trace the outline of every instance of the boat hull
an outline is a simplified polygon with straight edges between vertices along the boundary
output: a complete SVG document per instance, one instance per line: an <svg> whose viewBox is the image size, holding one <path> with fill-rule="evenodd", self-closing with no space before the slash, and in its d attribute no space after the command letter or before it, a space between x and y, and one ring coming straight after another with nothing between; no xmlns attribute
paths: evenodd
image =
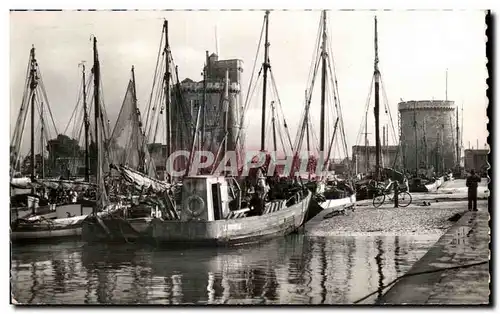
<svg viewBox="0 0 500 314"><path fill-rule="evenodd" d="M37 242L54 240L59 241L74 238L81 239L83 223L89 218L89 214L85 214L66 218L48 219L42 215L20 220L12 224L10 237L12 242ZM78 204L70 204L72 205L61 206L62 209L70 211L72 209L78 211L82 211L82 206ZM110 208L110 210L98 213L97 217L105 217L119 208L115 206Z"/></svg>
<svg viewBox="0 0 500 314"><path fill-rule="evenodd" d="M331 209L343 206L352 205L356 203L356 198L355 194L354 194L349 197L347 197L336 199L328 199L324 202L320 202L319 204L324 210Z"/></svg>
<svg viewBox="0 0 500 314"><path fill-rule="evenodd" d="M440 188L444 181L444 177L441 177L437 179L431 184L425 184L426 192L433 192L438 191L436 190Z"/></svg>
<svg viewBox="0 0 500 314"><path fill-rule="evenodd" d="M25 223L15 226L11 232L11 241L16 242L37 242L45 240L57 240L71 238L77 238L81 236L82 230L82 222L88 216L86 215L60 219L56 219L53 221L45 220L39 223L35 223L31 224Z"/></svg>
<svg viewBox="0 0 500 314"><path fill-rule="evenodd" d="M110 218L85 222L83 226L82 235L83 240L87 242L118 241L126 241L143 240L156 245L168 244L173 245L177 244L186 245L228 245L255 242L272 237L286 235L295 231L303 224L307 213L312 194L309 190L307 195L298 203L284 209L264 215L233 219L210 221L189 221L167 220L148 218L143 218L126 220L118 218Z"/></svg>

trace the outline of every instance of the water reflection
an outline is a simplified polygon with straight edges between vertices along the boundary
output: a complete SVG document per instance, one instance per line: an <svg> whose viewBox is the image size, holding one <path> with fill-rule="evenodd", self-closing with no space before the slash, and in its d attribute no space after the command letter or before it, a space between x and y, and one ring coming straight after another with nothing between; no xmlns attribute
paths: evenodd
<svg viewBox="0 0 500 314"><path fill-rule="evenodd" d="M421 239L413 237L346 237L312 238L301 235L294 235L257 245L232 248L200 248L185 250L160 250L129 245L125 246L102 245L88 246L78 243L12 248L12 293L20 303L108 304L112 303L203 304L327 304L350 303L374 291L379 291L368 303L372 302L384 292L380 287L407 271L438 238Z"/></svg>

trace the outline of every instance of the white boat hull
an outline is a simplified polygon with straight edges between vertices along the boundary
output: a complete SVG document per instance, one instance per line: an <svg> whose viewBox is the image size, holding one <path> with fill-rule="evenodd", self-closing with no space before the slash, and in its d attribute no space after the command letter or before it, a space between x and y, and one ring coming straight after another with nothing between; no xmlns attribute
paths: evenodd
<svg viewBox="0 0 500 314"><path fill-rule="evenodd" d="M348 205L352 205L356 203L356 197L354 193L352 196L338 199L329 199L319 204L324 210L331 209L339 207Z"/></svg>
<svg viewBox="0 0 500 314"><path fill-rule="evenodd" d="M76 237L80 237L82 232L82 227L81 227L67 229L55 230L27 231L17 231L11 233L11 240L14 241L25 240L48 239L65 238Z"/></svg>
<svg viewBox="0 0 500 314"><path fill-rule="evenodd" d="M43 220L29 224L25 224L21 226L16 230L11 231L11 241L26 240L36 240L53 238L70 237L80 236L82 231L82 222L88 215L83 215L69 218L63 218L51 220Z"/></svg>
<svg viewBox="0 0 500 314"><path fill-rule="evenodd" d="M44 219L30 223L24 223L11 230L11 241L32 241L54 239L54 240L64 238L81 237L82 231L82 226L84 221L89 215L86 214L67 218L49 219ZM100 212L96 215L100 217L105 216L119 209L119 206L113 205L108 210ZM33 220L37 217L32 217L26 220Z"/></svg>

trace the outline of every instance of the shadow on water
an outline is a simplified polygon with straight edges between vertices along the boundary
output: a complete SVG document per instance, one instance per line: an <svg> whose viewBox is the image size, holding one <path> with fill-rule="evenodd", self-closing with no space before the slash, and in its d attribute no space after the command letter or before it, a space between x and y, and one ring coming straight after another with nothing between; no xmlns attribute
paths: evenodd
<svg viewBox="0 0 500 314"><path fill-rule="evenodd" d="M80 243L14 248L12 252L12 291L17 300L22 303L108 304L112 303L207 304L327 304L350 303L374 291L378 291L377 297L382 294L382 285L407 271L437 239L420 239L413 237L347 237L313 238L297 234L256 245L226 248L157 249L132 245L84 245Z"/></svg>
<svg viewBox="0 0 500 314"><path fill-rule="evenodd" d="M377 266L378 284L378 297L381 297L383 294L384 279L383 264L383 257L384 251L382 247L383 244L381 239L379 237L376 242L377 250L377 254L375 257L376 262Z"/></svg>

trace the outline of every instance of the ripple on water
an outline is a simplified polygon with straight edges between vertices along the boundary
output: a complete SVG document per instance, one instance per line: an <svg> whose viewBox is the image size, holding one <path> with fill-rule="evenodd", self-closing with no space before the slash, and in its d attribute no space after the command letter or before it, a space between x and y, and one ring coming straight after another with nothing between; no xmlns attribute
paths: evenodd
<svg viewBox="0 0 500 314"><path fill-rule="evenodd" d="M293 235L256 245L232 248L202 248L186 250L161 250L135 247L130 245L122 246L99 245L95 246L85 246L80 243L53 245L44 245L14 248L12 254L12 293L19 303L68 304L120 304L129 303L180 304L327 304L350 303L374 291L406 272L428 249L438 239L439 235L429 235L425 237L384 236L309 237L302 235ZM367 302L373 302L376 296Z"/></svg>

